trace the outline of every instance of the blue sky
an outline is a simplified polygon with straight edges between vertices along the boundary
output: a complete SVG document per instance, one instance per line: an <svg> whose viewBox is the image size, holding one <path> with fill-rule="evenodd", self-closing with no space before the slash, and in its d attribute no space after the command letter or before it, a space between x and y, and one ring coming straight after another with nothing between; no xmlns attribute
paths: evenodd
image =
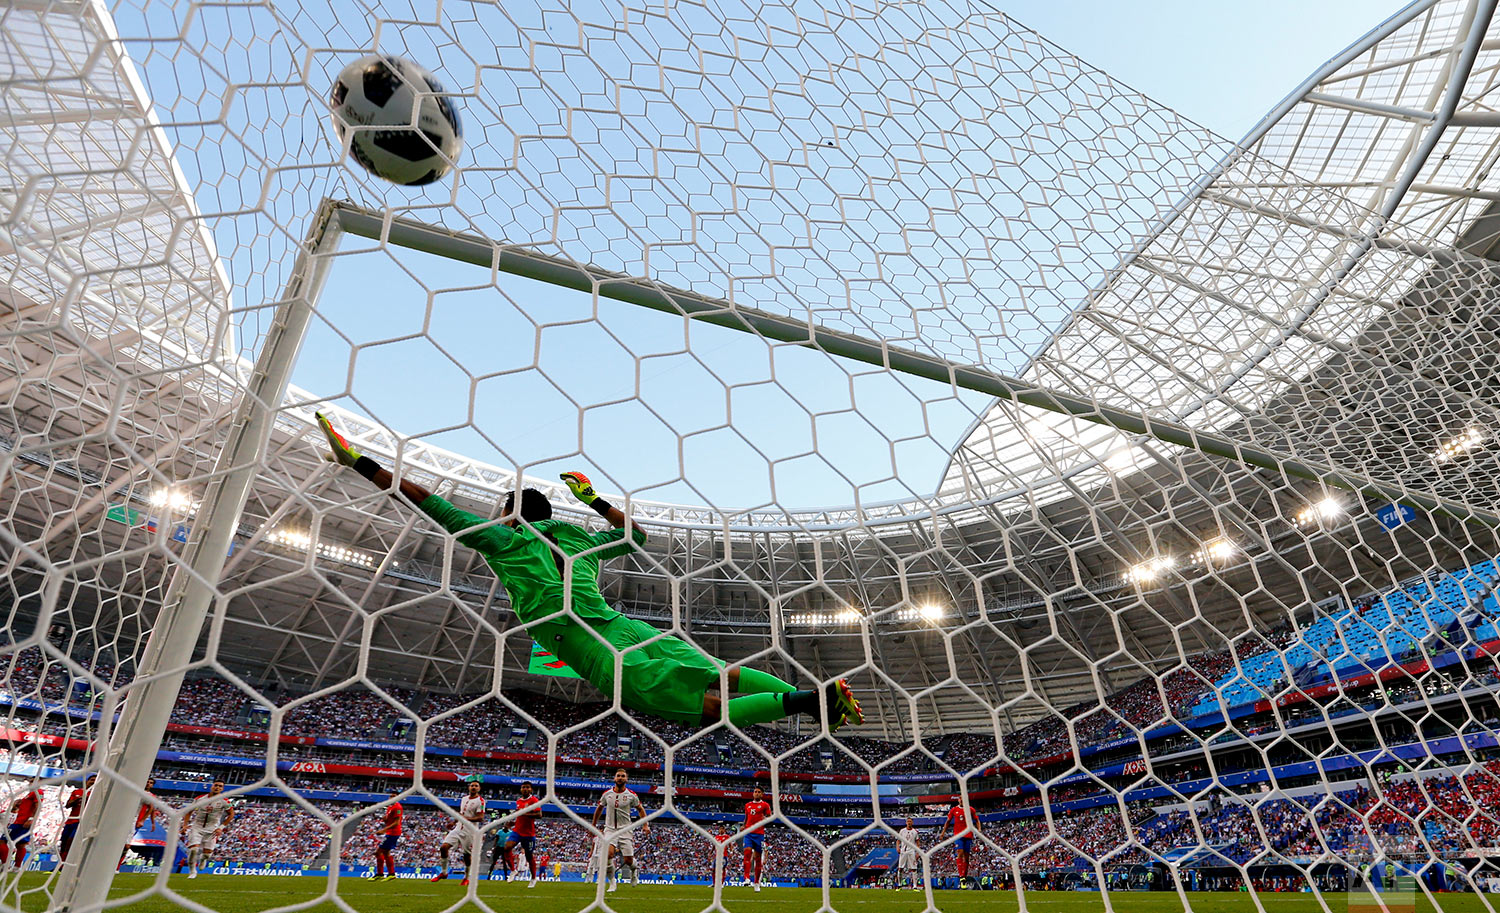
<svg viewBox="0 0 1500 913"><path fill-rule="evenodd" d="M564 469L583 468L603 491L683 503L710 503L722 508L834 506L931 494L942 475L948 451L985 406L983 398L838 362L817 352L768 345L740 333L703 326L684 327L681 320L573 293L408 252L394 258L378 252L340 260L328 285L294 382L409 434L499 465L553 478ZM1132 87L1225 137L1237 138L1318 65L1400 7L1376 2L1122 3L1027 1L1000 5L1020 22ZM1042 341L1052 316L1011 333L1018 353ZM491 134L490 111L471 108L463 112L471 139ZM550 112L534 108L526 114L545 125ZM434 65L446 83L462 83ZM1002 354L999 367L1020 367Z"/></svg>
<svg viewBox="0 0 1500 913"><path fill-rule="evenodd" d="M1078 0L1001 0L996 5L1021 22L1096 67L1228 138L1239 139L1274 105L1321 64L1408 4L1391 0L1157 0L1118 3Z"/></svg>

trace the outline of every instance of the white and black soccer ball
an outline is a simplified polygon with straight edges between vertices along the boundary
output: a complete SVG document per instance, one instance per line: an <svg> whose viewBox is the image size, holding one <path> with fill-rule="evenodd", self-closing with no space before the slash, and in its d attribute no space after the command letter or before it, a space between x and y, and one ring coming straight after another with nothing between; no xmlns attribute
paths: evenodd
<svg viewBox="0 0 1500 913"><path fill-rule="evenodd" d="M437 79L424 68L408 60L386 55L370 55L348 64L339 74L330 93L331 119L340 144L346 144L354 161L376 176L400 185L423 185L438 180L451 170L462 148L462 130L457 110Z"/></svg>

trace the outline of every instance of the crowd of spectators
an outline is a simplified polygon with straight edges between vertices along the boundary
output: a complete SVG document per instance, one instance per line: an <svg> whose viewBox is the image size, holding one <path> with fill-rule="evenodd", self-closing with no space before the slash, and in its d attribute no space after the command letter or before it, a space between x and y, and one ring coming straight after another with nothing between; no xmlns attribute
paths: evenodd
<svg viewBox="0 0 1500 913"><path fill-rule="evenodd" d="M194 677L184 681L172 714L172 721L188 725L221 728L238 728L249 700L246 694L234 685L224 679L215 677Z"/></svg>
<svg viewBox="0 0 1500 913"><path fill-rule="evenodd" d="M282 716L281 731L283 735L347 738L385 738L392 718L402 714L394 706L371 691L361 688L350 688L314 697L287 709ZM404 706L414 699L415 694L408 689L394 688L387 691L391 698Z"/></svg>
<svg viewBox="0 0 1500 913"><path fill-rule="evenodd" d="M1285 649L1296 639L1296 631L1288 625L1241 639L1233 647L1194 655L1187 662L1159 677L1146 676L1106 696L1101 707L1099 700L1085 701L1046 716L1003 737L1006 755L1017 762L1075 753L1078 748L1105 743L1115 739L1132 738L1166 722L1185 720L1206 691L1234 668L1236 658L1243 660L1267 650Z"/></svg>
<svg viewBox="0 0 1500 913"><path fill-rule="evenodd" d="M283 735L414 741L413 719L430 720L424 735L426 745L542 752L554 745L562 756L663 763L668 745L677 764L763 768L774 758L783 771L861 774L879 765L884 773L939 773L944 766L967 772L1001 760L1024 762L1074 755L1082 747L1131 740L1152 727L1186 715L1212 683L1232 671L1236 662L1267 650L1284 650L1298 635L1290 625L1240 637L1232 648L1198 654L1165 675L1140 679L1097 700L1086 701L1047 715L1003 736L1003 755L990 733L928 738L919 752L910 745L841 733L835 742L771 726L746 727L743 736L725 728L708 732L633 712L618 718L604 702L574 703L526 691L506 691L504 700L475 694L418 693L398 688L389 690L393 705L364 687L351 687L296 703L297 693L274 690L274 703L287 708L279 720ZM85 698L77 667L91 668L104 680L123 685L129 677L105 657L96 662L62 661L34 646L0 655L5 691L17 696L56 700ZM202 727L254 730L267 728L272 708L225 679L207 673L186 679L173 714L173 722ZM1388 694L1326 708L1303 705L1287 713L1292 717L1342 716L1360 712L1380 701L1422 696L1416 685L1395 685ZM1455 687L1430 675L1426 689ZM1226 737L1256 734L1255 722ZM1284 724L1269 719L1260 723L1260 730Z"/></svg>

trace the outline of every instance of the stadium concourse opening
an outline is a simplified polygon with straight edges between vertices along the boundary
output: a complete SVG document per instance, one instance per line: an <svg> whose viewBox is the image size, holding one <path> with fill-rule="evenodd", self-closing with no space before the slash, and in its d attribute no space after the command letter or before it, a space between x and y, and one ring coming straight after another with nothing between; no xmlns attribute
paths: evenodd
<svg viewBox="0 0 1500 913"><path fill-rule="evenodd" d="M264 909L269 876L278 909L323 901L373 911L467 902L581 909L781 907L1263 909L1270 893L1311 909L1487 909L1500 880L1500 447L1499 200L1492 185L1500 40L1494 0L1416 0L1317 69L1240 141L1226 140L1062 50L988 5L942 0L873 7L773 2L651 5L449 3L408 14L353 0L276 5L21 4L5 12L4 346L0 346L0 699L5 744L0 906L86 913L124 896L143 908Z"/></svg>

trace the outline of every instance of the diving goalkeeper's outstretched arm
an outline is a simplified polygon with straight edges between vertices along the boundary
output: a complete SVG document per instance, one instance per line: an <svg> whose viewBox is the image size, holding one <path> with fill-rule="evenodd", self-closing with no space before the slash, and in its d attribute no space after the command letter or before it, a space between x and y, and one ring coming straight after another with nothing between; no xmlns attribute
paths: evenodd
<svg viewBox="0 0 1500 913"><path fill-rule="evenodd" d="M575 498L598 513L615 529L623 529L627 522L627 517L621 510L598 496L587 476L580 472L566 472L560 476ZM645 534L641 530L639 540L644 542Z"/></svg>
<svg viewBox="0 0 1500 913"><path fill-rule="evenodd" d="M380 466L376 461L359 453L334 428L326 416L319 412L314 415L327 440L331 452L326 456L329 460L351 468L383 490L391 490L394 477L391 471ZM395 490L418 508L433 494L422 486L403 478Z"/></svg>

